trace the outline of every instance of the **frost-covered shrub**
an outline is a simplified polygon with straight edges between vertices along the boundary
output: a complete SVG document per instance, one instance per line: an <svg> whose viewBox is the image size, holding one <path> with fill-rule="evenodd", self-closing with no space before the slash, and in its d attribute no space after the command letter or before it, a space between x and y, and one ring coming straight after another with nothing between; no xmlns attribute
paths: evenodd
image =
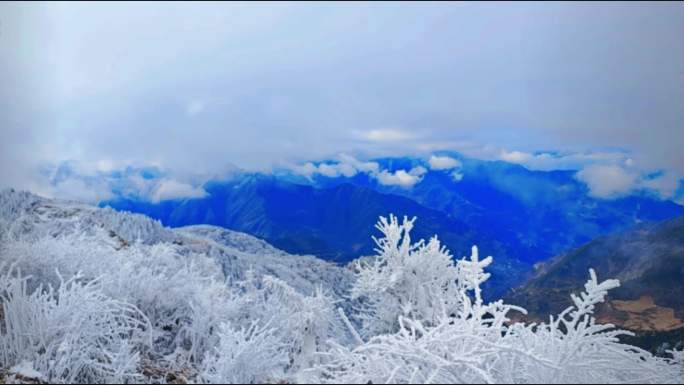
<svg viewBox="0 0 684 385"><path fill-rule="evenodd" d="M216 383L262 382L266 380L296 380L300 371L320 361L319 354L328 350L329 339L344 338L344 330L334 307L335 302L320 289L310 297L297 292L283 281L270 276L256 277L248 273L248 278L231 286L231 300L220 302L222 307L211 312L194 312L187 327L182 330L180 336L188 341L189 353L194 361L202 366L201 378L206 381Z"/></svg>
<svg viewBox="0 0 684 385"><path fill-rule="evenodd" d="M283 374L290 379L297 376L300 370L309 367L320 360L318 353L328 350L330 340L346 341L346 332L335 306L335 300L320 289L310 296L299 293L284 282L274 277L266 276L262 278L251 277L237 284L236 290L241 294L237 300L241 312L233 316L234 321L244 326L257 321L261 325L271 325L277 329L276 335L282 345L281 352L286 363Z"/></svg>
<svg viewBox="0 0 684 385"><path fill-rule="evenodd" d="M619 286L619 282L611 279L600 284L593 269L584 291L580 296L572 296L574 305L546 324L525 326L521 324L512 325L507 336L518 346L524 346L537 356L546 358L553 366L531 368L525 372L534 374L533 382L560 383L573 382L586 383L627 382L648 383L669 381L668 374L673 373L666 367L665 362L638 348L619 343L618 336L631 334L617 329L611 324L597 324L593 314L596 305L603 302L609 290Z"/></svg>
<svg viewBox="0 0 684 385"><path fill-rule="evenodd" d="M491 263L491 258L480 260L475 247L470 260L460 260L456 266L433 268L425 285L430 288L435 282L451 283L456 276L455 289L460 300L453 303L452 312L442 311L445 301L420 301L421 282L405 282L406 271L418 276L426 270L420 270L414 258L425 254L415 252L422 245L412 246L407 239L407 226L392 219L381 221L380 228L388 237L380 242L380 259L365 266L357 266L363 295L372 298L374 290L399 297L383 315L397 313L397 331L376 334L354 346L335 345L327 355L333 358L306 371L309 382L350 383L600 383L633 382L639 383L682 382L678 369L640 349L618 343L617 336L626 333L615 330L613 325L597 325L593 315L595 305L603 301L608 291L620 284L613 280L600 283L592 270L584 293L573 297L574 305L547 324L535 325L511 324L507 316L510 311L525 311L501 302L484 304L479 287L488 277L483 269ZM377 306L365 309L364 317L371 320L377 313ZM410 304L409 311L397 311L397 304ZM448 254L444 251L436 254L438 258Z"/></svg>
<svg viewBox="0 0 684 385"><path fill-rule="evenodd" d="M681 381L665 363L635 348L618 344L615 338L618 332L605 332L609 327L585 328L594 321L577 324L572 330L563 331L554 324L544 325L539 328L520 325L506 327L505 313L511 309L496 303L487 310L488 316L478 320L476 314L486 310L475 305L463 315L428 328L419 321L400 318L400 330L396 333L376 336L354 348L336 347L334 353L336 359L311 371L317 381L336 383L608 383L623 382L646 383L676 382Z"/></svg>
<svg viewBox="0 0 684 385"><path fill-rule="evenodd" d="M233 283L224 281L221 268L215 260L200 254L180 254L180 246L167 243L148 245L137 243L117 249L109 241L111 237L103 230L94 235L74 234L40 238L32 242L17 240L5 246L2 256L32 275L24 280L28 290L38 290L42 284L58 286L63 276L69 278L78 276L80 282L97 281L98 288L108 296L132 303L143 312L151 324L154 343L145 353L145 361L154 361L158 367L168 371L197 372L203 367L205 358L212 357L226 332L223 324L229 324L237 330L250 330L253 324L258 328L270 323L280 347L278 354L283 364L279 375L294 377L300 368L309 366L319 358L316 353L326 350L328 340L335 338L344 339L345 335L335 308L335 300L321 289L316 290L310 295L304 295L276 277L247 275L248 279ZM215 371L212 378L216 379L222 371ZM55 268L60 268L61 275L56 274Z"/></svg>
<svg viewBox="0 0 684 385"><path fill-rule="evenodd" d="M684 382L684 350L673 350L668 352L672 357L670 363L674 366L679 369L679 383Z"/></svg>
<svg viewBox="0 0 684 385"><path fill-rule="evenodd" d="M398 327L398 316L414 319L434 326L440 319L458 312L461 302L459 283L459 271L450 255L435 236L426 244L423 240L412 245L410 235L415 219L411 220L405 219L400 225L396 217L390 216L389 220L382 217L376 227L383 233L384 237L380 239L374 238L378 255L374 258L361 260L354 266L357 276L351 294L352 299L360 300L365 306L358 315L363 324L363 333L367 336L396 331Z"/></svg>
<svg viewBox="0 0 684 385"><path fill-rule="evenodd" d="M471 383L496 382L496 376L490 371L495 361L491 360L493 353L500 353L501 362L505 363L519 356L539 364L535 358L523 350L500 343L508 321L506 314L515 308L498 302L484 306L477 286L471 288L474 293L467 293L469 287L484 279L484 268L491 260L480 261L475 248L471 259L460 261L458 266L449 267L455 271L444 272L445 275L458 274L463 283L459 283L459 305L450 312L434 312L435 316L427 322L402 315L397 315L398 331L394 333L375 335L366 342L352 348L336 346L332 355L337 358L310 371L312 377L324 382L375 383L422 383L426 382L447 383ZM430 311L415 314L431 314ZM433 306L427 302L424 306Z"/></svg>
<svg viewBox="0 0 684 385"><path fill-rule="evenodd" d="M0 361L5 368L18 365L29 366L49 382L126 382L140 379L138 372L139 352L150 346L149 325L143 314L133 306L106 296L103 292L99 281L82 282L78 275L68 280L61 279L57 287L45 286L29 292L26 279L12 269L6 269L0 278L0 296L4 317L4 324L0 330Z"/></svg>
<svg viewBox="0 0 684 385"><path fill-rule="evenodd" d="M27 192L18 192L12 189L6 189L1 191L0 192L0 247L7 242L12 228L22 224L17 220L21 217L22 213L41 199Z"/></svg>
<svg viewBox="0 0 684 385"><path fill-rule="evenodd" d="M250 327L235 329L226 323L222 324L219 333L220 343L207 357L204 363L204 369L201 378L208 383L218 383L247 384L262 383L279 378L284 375L284 368L288 364L287 357L281 353L287 348L277 335L277 330L269 325L259 327L255 321Z"/></svg>
<svg viewBox="0 0 684 385"><path fill-rule="evenodd" d="M91 280L97 278L102 291L109 296L133 304L144 312L159 334L160 349L173 349L169 341L175 340L175 333L183 326L182 322L188 320L193 311L208 313L214 312L204 298L214 298L216 282L221 282L222 291L229 291L223 283L221 271L216 261L200 256L187 256L179 254L176 245L165 243L152 245L136 244L117 250L111 244L100 241L111 239L102 229L103 234L99 237L80 235L66 235L58 237L43 237L33 242L19 241L7 245L4 254L8 260L32 277L28 281L30 287L34 288L41 284L58 285L59 277L54 273L57 268L66 279L79 274L82 279ZM204 303L205 308L197 309L197 303Z"/></svg>

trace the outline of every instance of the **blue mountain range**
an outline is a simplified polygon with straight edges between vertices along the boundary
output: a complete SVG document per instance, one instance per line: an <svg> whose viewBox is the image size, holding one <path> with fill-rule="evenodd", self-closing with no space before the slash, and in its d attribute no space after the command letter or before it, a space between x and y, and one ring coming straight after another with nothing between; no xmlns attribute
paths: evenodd
<svg viewBox="0 0 684 385"><path fill-rule="evenodd" d="M454 178L452 171L431 171L423 159L403 157L376 159L382 169L393 171L421 166L427 170L420 181L410 188L384 185L367 173L358 173L350 177L328 177L318 174L306 178L285 169L272 174L246 173L236 175L229 180L208 182L203 186L207 194L204 198L171 200L153 203L131 198L118 198L101 204L115 209L141 213L160 220L164 225L175 227L197 224L211 224L255 235L290 253L312 254L324 259L342 263L373 253L372 228L380 215L418 216L413 236L417 239L437 235L456 258L461 258L476 243L486 255L493 255L497 261L489 289L492 295L497 295L522 282L532 273L534 265L600 236L623 231L639 223L661 221L684 214L684 207L669 201L664 201L645 191L626 197L610 200L593 198L584 184L576 180L573 171L533 171L519 165L498 161L482 161L460 157L459 178Z"/></svg>

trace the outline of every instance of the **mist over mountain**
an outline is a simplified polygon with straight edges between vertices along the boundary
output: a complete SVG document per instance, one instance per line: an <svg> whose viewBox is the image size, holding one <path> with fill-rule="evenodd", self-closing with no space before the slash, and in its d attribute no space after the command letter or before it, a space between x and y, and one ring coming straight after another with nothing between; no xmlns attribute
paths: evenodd
<svg viewBox="0 0 684 385"><path fill-rule="evenodd" d="M271 174L239 173L226 181L209 181L202 186L205 195L198 198L164 200L157 202L127 196L103 202L102 206L148 215L171 227L201 224L210 224L255 235L290 253L309 254L334 262L345 263L373 252L373 245L366 242L374 233L372 229L377 217L391 213L420 218L415 232L421 239L436 234L458 258L475 243L499 261L494 267L491 291L498 295L524 281L532 272L532 265L603 235L623 231L637 224L661 221L684 213L684 207L669 201L665 201L646 191L614 199L593 198L587 186L578 180L573 171L533 171L519 165L500 161L482 161L451 154L458 161L452 168L432 170L429 162L419 158L385 158L373 160L389 176L399 176L403 169L415 174L406 173L410 186L388 183L376 174L360 172L327 176L319 173L304 176L292 170L281 170Z"/></svg>
<svg viewBox="0 0 684 385"><path fill-rule="evenodd" d="M409 188L384 185L362 174L350 178L340 177L330 178L318 173L310 183L323 187L346 183L370 187L382 192L406 196L427 207L438 210L463 221L476 228L494 233L501 242L518 245L520 250L517 254L522 260L534 263L584 243L601 235L624 230L638 223L664 220L684 213L684 206L668 201L664 201L653 194L645 191L611 199L593 198L586 184L578 180L574 170L534 171L517 164L500 161L485 161L466 158L453 153L447 153L460 161L457 168L426 172L418 183ZM420 166L430 167L425 161L417 158L385 158L377 161L381 166L390 170L405 169Z"/></svg>

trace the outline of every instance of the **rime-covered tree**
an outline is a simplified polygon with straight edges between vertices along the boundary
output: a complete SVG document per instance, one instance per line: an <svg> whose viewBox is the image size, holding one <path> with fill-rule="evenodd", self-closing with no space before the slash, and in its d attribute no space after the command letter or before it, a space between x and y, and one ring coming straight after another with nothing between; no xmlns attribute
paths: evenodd
<svg viewBox="0 0 684 385"><path fill-rule="evenodd" d="M364 308L357 316L363 322L363 333L368 336L396 331L399 327L398 316L407 317L431 325L438 323L440 319L455 314L461 306L459 271L451 256L435 236L427 244L422 240L412 245L410 235L415 219L409 220L405 217L401 224L396 217L390 216L389 220L383 217L376 226L385 236L379 239L373 238L377 246L377 256L359 261L353 266L356 273L356 280L351 291L351 298L360 302Z"/></svg>

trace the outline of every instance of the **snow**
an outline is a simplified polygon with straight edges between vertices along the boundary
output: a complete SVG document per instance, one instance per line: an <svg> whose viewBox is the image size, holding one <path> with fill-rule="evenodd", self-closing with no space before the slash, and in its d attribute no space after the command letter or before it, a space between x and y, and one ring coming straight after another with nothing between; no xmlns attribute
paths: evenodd
<svg viewBox="0 0 684 385"><path fill-rule="evenodd" d="M93 207L79 203L44 199L25 192L0 191L0 298L3 317L0 321L0 367L11 367L11 373L50 382L102 383L153 382L165 377L150 373L178 373L194 383L261 383L265 382L318 383L559 383L682 382L683 352L670 352L672 359L663 359L617 341L623 332L596 322L592 311L619 282L615 280L600 281L592 270L583 293L573 296L573 306L544 324L531 325L511 323L509 313L525 310L499 301L485 304L480 286L490 277L486 270L494 261L492 257L481 258L475 246L469 256L456 261L437 238L412 242L410 235L415 219L381 218L377 226L384 236L376 241L378 255L355 262L348 270L313 257L288 254L252 236L210 226L195 226L171 230L144 216Z"/></svg>
<svg viewBox="0 0 684 385"><path fill-rule="evenodd" d="M33 379L40 380L44 379L44 376L33 368L33 363L28 361L22 361L21 363L11 368L8 373L11 377L12 375L16 376Z"/></svg>

